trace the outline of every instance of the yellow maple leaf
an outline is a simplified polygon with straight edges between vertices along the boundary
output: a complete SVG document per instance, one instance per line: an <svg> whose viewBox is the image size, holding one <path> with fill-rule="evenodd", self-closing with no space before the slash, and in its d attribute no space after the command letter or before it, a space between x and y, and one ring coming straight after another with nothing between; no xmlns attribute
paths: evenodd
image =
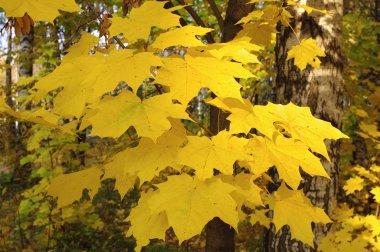
<svg viewBox="0 0 380 252"><path fill-rule="evenodd" d="M61 127L58 123L60 117L44 109L38 109L34 111L15 111L5 103L4 98L3 100L1 96L0 99L0 114L5 114L21 120L27 121L46 126L50 128L57 129L67 133L71 133L71 131L67 130L63 127Z"/></svg>
<svg viewBox="0 0 380 252"><path fill-rule="evenodd" d="M225 174L233 174L233 164L238 160L243 160L245 156L244 148L247 143L247 139L232 136L226 131L222 131L212 138L204 137L200 137L192 136L188 137L188 144L179 151L177 162L181 164L186 165L195 169L197 177L201 179L209 178L213 176L213 168L217 169ZM199 153L203 153L200 156Z"/></svg>
<svg viewBox="0 0 380 252"><path fill-rule="evenodd" d="M152 26L158 27L162 29L166 29L170 28L174 26L180 26L179 20L180 16L173 14L171 9L165 9L164 6L167 3L164 1L146 1L141 7L133 9L130 14L128 18L115 17L111 18L112 25L109 29L111 36L115 36L120 34L124 34L124 37L131 43L133 43L140 39L147 40L151 30Z"/></svg>
<svg viewBox="0 0 380 252"><path fill-rule="evenodd" d="M273 129L277 127L281 130L285 130L292 138L300 140L308 146L314 151L322 155L327 159L330 160L326 148L324 141L326 139L333 139L348 138L348 136L344 134L339 130L332 126L331 123L314 117L311 112L309 107L299 107L290 102L289 104L285 105L269 103L265 106L255 106L253 110L255 112L256 116L261 118L261 121L267 121L271 123L272 127L267 127L267 124L263 125L255 125L255 128L269 137L271 137L273 133Z"/></svg>
<svg viewBox="0 0 380 252"><path fill-rule="evenodd" d="M243 24L243 29L237 34L236 38L241 38L246 37L250 38L251 43L259 45L263 45L268 48L271 44L272 40L272 34L276 32L276 29L274 25L272 25L265 23L249 23L244 25Z"/></svg>
<svg viewBox="0 0 380 252"><path fill-rule="evenodd" d="M23 17L26 12L35 21L47 21L53 23L54 19L59 15L60 15L59 10L63 11L72 12L77 12L82 11L79 7L74 0L53 0L55 1L47 0L0 0L0 7L4 9L8 17Z"/></svg>
<svg viewBox="0 0 380 252"><path fill-rule="evenodd" d="M263 48L257 45L250 42L250 38L244 37L232 40L227 43L217 43L209 44L205 46L199 46L194 48L190 48L186 53L194 57L198 57L199 56L204 57L206 51L207 55L212 56L220 60L233 60L237 62L240 62L244 64L252 63L256 63L261 64L256 55L250 52L260 52Z"/></svg>
<svg viewBox="0 0 380 252"><path fill-rule="evenodd" d="M76 60L76 58L86 55L89 55L90 51L99 43L100 39L97 37L91 34L86 32L82 32L81 35L80 40L65 51L68 53L63 57L62 62L62 63L66 63L67 61L72 62Z"/></svg>
<svg viewBox="0 0 380 252"><path fill-rule="evenodd" d="M346 192L347 196L348 194L352 194L356 191L360 191L363 189L364 185L364 179L358 176L354 176L356 177L351 178L348 180L347 180L345 185L343 188Z"/></svg>
<svg viewBox="0 0 380 252"><path fill-rule="evenodd" d="M250 216L249 220L252 225L254 225L257 223L258 223L263 226L269 230L270 228L271 219L270 218L266 216L267 209L255 209L253 213L248 216Z"/></svg>
<svg viewBox="0 0 380 252"><path fill-rule="evenodd" d="M144 136L153 139L154 141L165 132L169 130L171 126L168 117L187 119L189 119L183 108L180 104L172 104L171 94L166 94L158 95L143 101L137 96L127 90L116 96L107 96L98 103L90 107L96 112L93 114L89 114L84 117L84 120L88 120L93 125L92 134L103 137L118 137L124 133L129 127L134 126L140 136Z"/></svg>
<svg viewBox="0 0 380 252"><path fill-rule="evenodd" d="M185 130L182 126L181 128L173 128L158 138L156 143L152 140L148 138L142 138L140 141L138 147L130 148L120 152L113 157L111 162L105 165L105 178L112 177L116 178L116 187L122 196L134 185L135 178L137 175L140 179L140 184L146 181L150 181L154 176L159 174L160 171L169 166L175 168L177 165L176 159L180 148L186 140L185 134ZM181 131L181 136L177 135Z"/></svg>
<svg viewBox="0 0 380 252"><path fill-rule="evenodd" d="M282 135L278 135L274 142L267 138L258 136L250 139L248 146L248 152L252 154L252 159L247 161L253 173L259 175L267 171L271 167L275 165L280 176L291 188L296 189L302 179L299 170L300 167L309 174L315 176L322 176L328 178L329 177L319 159L309 151L307 146L298 140L283 137Z"/></svg>
<svg viewBox="0 0 380 252"><path fill-rule="evenodd" d="M238 206L239 211L243 205L253 208L256 206L263 205L262 200L260 195L261 189L253 182L254 178L253 174L240 173L236 175L218 175L222 180L222 181L230 184L234 186L235 190L230 194L235 200Z"/></svg>
<svg viewBox="0 0 380 252"><path fill-rule="evenodd" d="M309 38L308 39L304 39L301 41L299 45L296 45L291 48L288 52L287 60L293 59L294 57L294 64L300 68L300 70L304 70L308 64L316 68L319 68L321 63L318 57L324 57L325 55L324 51L319 47L317 46L317 42L315 39Z"/></svg>
<svg viewBox="0 0 380 252"><path fill-rule="evenodd" d="M68 174L63 174L56 177L52 179L48 190L48 194L54 197L58 197L57 204L57 208L61 208L68 205L77 200L81 199L83 189L89 189L89 196L92 198L97 192L101 185L100 181L100 177L103 173L97 168L89 168L84 170Z"/></svg>
<svg viewBox="0 0 380 252"><path fill-rule="evenodd" d="M115 179L115 188L119 193L122 199L129 190L133 188L136 183L137 176L127 173L125 169L122 169L125 167L121 167L114 165L118 163L119 162L115 161L105 165L105 168L104 175L102 178L102 180L113 178ZM114 158L113 159L118 160L118 156L116 154Z"/></svg>
<svg viewBox="0 0 380 252"><path fill-rule="evenodd" d="M169 226L167 214L163 211L156 213L151 209L150 205L150 200L156 193L147 193L142 194L136 207L132 209L130 214L126 220L131 222L131 226L128 230L126 234L128 236L133 235L136 240L136 245L135 251L140 251L143 246L148 245L150 239L160 239L165 240L165 233Z"/></svg>
<svg viewBox="0 0 380 252"><path fill-rule="evenodd" d="M107 55L102 55L98 53L94 55L88 55L88 50L97 39L90 35L84 35L76 47L69 51L60 66L55 69L52 73L42 78L35 84L35 88L40 92L36 97L40 97L49 91L62 87L65 88L54 98L54 107L53 111L59 114L67 116L76 116L78 119L83 113L87 104L95 103L104 93L112 91L121 81L125 81L136 92L145 79L151 76L151 66L159 66L162 64L160 58L149 52L136 53L132 50L113 50ZM66 102L70 99L70 103Z"/></svg>
<svg viewBox="0 0 380 252"><path fill-rule="evenodd" d="M249 100L242 101L232 98L227 98L223 99L217 98L207 102L210 104L231 113L227 119L231 122L229 130L233 133L248 133L253 127L261 133L271 138L273 134L279 130L285 134L301 141L314 151L322 155L330 161L324 141L326 139L332 139L349 138L344 134L332 126L331 123L316 118L312 115L309 107L299 107L291 103L285 105L269 103L264 106L259 105L253 106Z"/></svg>
<svg viewBox="0 0 380 252"><path fill-rule="evenodd" d="M313 241L314 235L312 231L311 222L318 223L323 223L325 224L331 222L330 218L326 214L323 209L313 206L308 198L304 194L302 190L289 190L283 183L278 190L273 195L270 201L270 205L273 210L273 222L278 232L284 225L289 225L292 238L297 239L314 247Z"/></svg>
<svg viewBox="0 0 380 252"><path fill-rule="evenodd" d="M215 217L219 217L223 221L236 229L239 220L236 209L236 203L230 194L235 188L228 183L224 183L219 179L214 178L208 181L202 181L195 177L191 177L186 174L177 176L169 176L167 182L156 185L159 189L153 192L142 195L140 200L146 197L150 197L148 201L149 208L153 216L163 212L167 215L169 226L172 227L180 243L200 233L206 224ZM137 222L130 218L132 225L153 225L153 223L147 223L147 218L143 219L142 222ZM141 232L141 237L136 237L137 241L147 239L146 234ZM137 215L137 211L147 211L142 208L137 209L135 208L130 212ZM150 219L155 220L155 218Z"/></svg>
<svg viewBox="0 0 380 252"><path fill-rule="evenodd" d="M231 122L230 124L229 131L234 134L241 133L249 133L252 128L268 129L269 130L273 129L273 122L264 117L257 116L254 111L254 107L250 101L246 99L242 101L234 98L227 98L221 99L219 97L207 102L208 103L223 110L232 113L226 118ZM263 132L260 132L265 134L269 132L273 133L273 131L267 131Z"/></svg>
<svg viewBox="0 0 380 252"><path fill-rule="evenodd" d="M161 34L158 36L152 45L153 48L157 48L163 50L168 47L181 45L180 46L188 47L203 46L203 44L200 39L196 38L196 35L204 35L212 31L214 29L201 27L197 26L188 25L183 27L174 29Z"/></svg>
<svg viewBox="0 0 380 252"><path fill-rule="evenodd" d="M380 187L378 186L376 187L373 188L373 190L372 188L370 192L374 195L374 198L377 203L380 204Z"/></svg>
<svg viewBox="0 0 380 252"><path fill-rule="evenodd" d="M249 78L254 76L239 63L220 60L210 57L192 57L186 54L185 59L177 58L163 58L164 66L158 71L156 81L158 83L169 87L173 98L179 100L182 104L186 104L196 96L201 88L207 87L217 95L221 97L227 97L231 96L237 99L241 99L240 89L241 85L236 81L234 77L239 78Z"/></svg>

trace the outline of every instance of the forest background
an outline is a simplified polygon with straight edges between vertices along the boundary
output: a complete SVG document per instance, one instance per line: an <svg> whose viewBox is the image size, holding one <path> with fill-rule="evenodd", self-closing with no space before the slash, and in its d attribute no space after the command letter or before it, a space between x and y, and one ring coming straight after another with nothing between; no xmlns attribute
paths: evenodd
<svg viewBox="0 0 380 252"><path fill-rule="evenodd" d="M317 2L220 0L157 2L158 5L133 1L109 0L61 1L59 7L36 8L21 0L14 1L0 0L0 79L2 98L0 105L0 251L132 251L143 247L143 251L333 251L380 251L380 113L379 53L380 31L380 1L358 1L354 0ZM156 214L145 209L153 208L149 200L179 188L181 184L193 185L187 174L205 179L224 192L230 183L236 187L226 193L234 195L236 217L231 212L207 215L209 208L200 201L193 204L202 212L194 219L194 213L185 213L188 222L181 222L183 216L175 216L180 206L170 212L171 201L166 201L167 208ZM140 117L127 109L123 115L112 110L113 106L100 107L113 97L131 98L131 89L145 101L174 93L174 105L187 104L184 111L166 111L162 115L182 118L181 122L171 118L169 127L157 116L150 130L140 120L121 128L123 117ZM178 75L182 57L195 69L188 78L199 77L200 88L185 95L176 84L187 75ZM91 85L106 81L140 66L145 68L127 79L120 79L111 90L92 90ZM218 159L226 159L199 169L204 151L218 152L212 148L218 143L232 146L218 153ZM211 74L229 80L228 85L240 84L238 93L249 103L235 100L236 89L206 85L202 81L225 83ZM346 135L340 133L291 105L279 106L271 104L287 104L291 101L298 106L309 106L314 116L330 122ZM209 194L211 204L227 203L231 199L204 186L200 194ZM127 65L111 51L129 51L130 57L144 55ZM179 152L169 163L159 158L166 155L154 148L156 143L160 149ZM327 173L306 168L315 164L315 157L320 158ZM307 138L297 127L317 127L312 138ZM282 145L295 152L285 154L276 147L294 138L297 144ZM144 172L144 163L154 151L155 155L151 171ZM177 27L191 27L182 30L166 24L178 14ZM326 141L327 150L316 143L326 138L343 140ZM113 63L96 58L99 54L113 57ZM286 175L291 167L284 163L295 163L297 172ZM175 60L159 62L152 55ZM151 107L168 106L163 99ZM76 66L76 57L87 56ZM100 103L90 96L97 92ZM270 152L263 151L263 141L268 149L273 147ZM206 227L195 231L187 226ZM298 146L301 142L307 145L306 151ZM234 176L221 178L220 172ZM19 9L25 11L20 15L15 15ZM129 166L137 166L128 173ZM203 139L199 146L196 139ZM294 116L300 116L298 123Z"/></svg>

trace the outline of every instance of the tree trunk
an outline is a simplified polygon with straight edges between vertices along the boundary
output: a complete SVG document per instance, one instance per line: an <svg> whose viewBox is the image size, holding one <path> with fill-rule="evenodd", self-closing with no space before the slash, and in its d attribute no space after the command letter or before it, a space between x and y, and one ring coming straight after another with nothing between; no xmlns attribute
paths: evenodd
<svg viewBox="0 0 380 252"><path fill-rule="evenodd" d="M20 53L19 72L18 70L19 77L31 77L33 74L33 48L34 32L32 27L31 30L29 34L21 35L20 38Z"/></svg>
<svg viewBox="0 0 380 252"><path fill-rule="evenodd" d="M15 132L16 134L14 138L14 149L12 152L15 156L13 161L14 169L11 180L12 183L17 182L19 189L28 187L28 181L31 170L30 169L30 165L22 167L20 165L20 159L27 154L26 147L22 140L22 132L28 127L29 123L25 122L18 122L16 125ZM19 47L20 51L18 57L18 73L19 77L29 77L33 76L33 43L34 37L33 26L28 34L20 36L20 42ZM20 92L18 95L22 95ZM12 104L15 106L18 104Z"/></svg>
<svg viewBox="0 0 380 252"><path fill-rule="evenodd" d="M7 155L7 166L11 167L15 165L15 160L16 155L11 153L14 153L16 142L15 143L16 137L16 130L14 118L8 117L4 126L5 128L4 147L4 151ZM11 68L12 60L12 39L13 41L12 34L12 27L9 29L8 36L7 46L8 50L6 60L6 65L8 66L6 69L6 76L4 89L5 99L6 104L12 108L13 107L12 92L12 66Z"/></svg>
<svg viewBox="0 0 380 252"><path fill-rule="evenodd" d="M341 47L343 0L331 1L333 0L319 1L307 1L308 6L327 10L335 15L308 15L297 10L292 26L300 40L307 37L317 38L318 44L324 49L327 56L321 59L322 63L320 69L313 69L309 67L302 72L293 64L293 60L286 62L287 51L294 45L298 43L293 31L288 28L281 28L277 37L276 54L277 75L276 84L277 103L286 104L291 101L297 105L310 107L314 116L330 122L336 127L341 128L343 108L343 60ZM326 141L329 154L331 158L331 163L324 159L322 161L323 165L332 179L330 180L320 177L304 176L305 180L301 185L313 204L324 209L330 217L337 203L338 179L339 144L335 141ZM290 233L287 228L283 228L275 235L273 231L269 233L267 247L268 251L314 251L309 246L295 240L291 240ZM314 225L313 231L316 236L314 241L315 246L327 232L328 228L321 225Z"/></svg>
<svg viewBox="0 0 380 252"><path fill-rule="evenodd" d="M235 233L233 229L218 218L215 218L206 225L206 251L211 252L231 252L235 251ZM227 42L232 40L241 29L241 27L234 24L253 10L254 5L247 5L248 0L229 0L224 23L222 30L223 32L221 42ZM210 113L210 130L213 134L217 134L220 131L228 128L228 122L226 119L228 114L224 113L215 107L211 106Z"/></svg>

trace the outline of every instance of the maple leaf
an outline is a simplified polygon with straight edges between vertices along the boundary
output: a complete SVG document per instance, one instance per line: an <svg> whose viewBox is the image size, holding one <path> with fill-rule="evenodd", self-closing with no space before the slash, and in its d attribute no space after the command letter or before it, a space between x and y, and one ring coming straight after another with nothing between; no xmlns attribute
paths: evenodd
<svg viewBox="0 0 380 252"><path fill-rule="evenodd" d="M300 68L300 70L304 70L308 64L316 68L319 68L321 63L318 57L318 56L322 57L326 56L324 52L321 48L317 46L317 42L315 39L309 38L307 39L303 39L300 43L299 45L296 45L291 48L288 52L287 60L293 59L294 58L295 59L294 64Z"/></svg>
<svg viewBox="0 0 380 252"><path fill-rule="evenodd" d="M70 12L77 12L82 11L75 2L74 0L53 0L55 1L47 0L10 0L0 0L0 7L4 9L8 17L23 17L26 12L30 16L31 16L34 21L46 21L52 23L56 17L60 14L58 10Z"/></svg>
<svg viewBox="0 0 380 252"><path fill-rule="evenodd" d="M223 110L232 113L226 118L231 122L229 129L231 133L249 133L252 128L258 128L269 129L273 128L273 122L267 120L267 118L262 118L256 115L254 111L254 107L249 100L243 100L243 102L237 99L228 97L223 99L217 98L207 102L208 103ZM265 131L264 134L270 131Z"/></svg>
<svg viewBox="0 0 380 252"><path fill-rule="evenodd" d="M327 122L316 118L312 115L309 107L299 107L291 103L285 105L269 103L264 106L258 105L254 106L247 100L242 101L231 98L220 99L219 97L207 102L208 103L232 114L226 118L231 122L229 130L233 133L248 133L252 128L256 128L261 133L271 138L273 134L279 130L295 139L302 141L314 151L322 155L330 161L324 141L326 139L332 139L349 138L347 136Z"/></svg>
<svg viewBox="0 0 380 252"><path fill-rule="evenodd" d="M84 170L68 174L63 174L56 177L51 180L50 186L48 190L48 194L54 197L58 197L57 204L57 208L61 208L65 206L69 205L76 200L78 200L81 198L83 189L89 189L89 196L92 198L97 192L101 185L100 181L100 177L103 173L97 168L89 168Z"/></svg>
<svg viewBox="0 0 380 252"><path fill-rule="evenodd" d="M5 114L21 120L27 121L46 126L50 128L57 129L58 129L67 133L72 133L69 131L65 130L65 128L58 125L58 121L60 117L52 113L51 113L44 109L38 109L34 111L15 111L5 103L4 98L3 100L1 96L0 99L0 114Z"/></svg>
<svg viewBox="0 0 380 252"><path fill-rule="evenodd" d="M241 63L232 62L219 60L211 57L193 57L186 54L185 59L177 58L167 58L163 59L164 65L157 73L156 82L169 87L173 98L179 100L182 104L186 104L196 96L201 88L207 87L220 97L227 97L231 96L237 99L241 99L240 91L241 85L236 81L234 77L241 78L249 78L254 76L249 71L242 67Z"/></svg>
<svg viewBox="0 0 380 252"><path fill-rule="evenodd" d="M188 25L183 27L171 30L161 34L157 37L155 41L152 45L153 48L157 48L163 50L166 48L173 46L179 46L177 45L188 47L201 46L205 45L195 36L198 35L204 35L212 31L214 29L201 27L197 26Z"/></svg>
<svg viewBox="0 0 380 252"><path fill-rule="evenodd" d="M81 35L80 40L65 51L68 53L63 57L62 62L62 63L73 62L79 57L86 56L84 55L89 55L90 51L98 44L100 40L99 37L97 37L91 34L86 32L82 32Z"/></svg>
<svg viewBox="0 0 380 252"><path fill-rule="evenodd" d="M239 210L243 204L249 207L253 208L256 206L263 205L262 200L260 195L261 189L257 185L253 183L254 175L250 174L240 173L235 176L233 175L219 175L223 182L228 183L234 186L235 190L231 192L231 196L235 199Z"/></svg>
<svg viewBox="0 0 380 252"><path fill-rule="evenodd" d="M204 58L206 50L206 55L212 56L220 60L233 60L245 64L252 63L256 63L261 64L256 55L251 53L251 51L258 52L262 50L263 48L257 45L250 42L250 38L244 37L243 38L235 39L226 43L215 43L188 49L187 54L195 57L199 56Z"/></svg>
<svg viewBox="0 0 380 252"><path fill-rule="evenodd" d="M374 198L377 203L380 204L380 187L378 186L376 187L373 188L373 190L372 188L370 192L374 195Z"/></svg>
<svg viewBox="0 0 380 252"><path fill-rule="evenodd" d="M183 126L178 127L174 122L174 126L170 130L159 137L155 144L150 138L142 138L137 147L127 149L118 153L113 157L111 162L105 165L105 178L116 178L116 187L121 195L122 196L134 185L135 177L139 176L141 185L144 181L149 181L163 169L169 166L176 167L177 165L176 159L180 148L186 140L185 133Z"/></svg>
<svg viewBox="0 0 380 252"><path fill-rule="evenodd" d="M261 209L259 210L255 209L253 214L252 212L251 216L250 214L250 218L249 220L252 225L254 225L257 223L265 227L269 230L270 229L270 225L271 221L266 215L267 209Z"/></svg>
<svg viewBox="0 0 380 252"><path fill-rule="evenodd" d="M272 37L272 33L276 33L276 29L275 26L265 23L251 23L243 25L243 29L237 34L236 38L240 38L247 37L251 39L250 42L254 44L261 45L265 45L263 46L268 47L271 45Z"/></svg>
<svg viewBox="0 0 380 252"><path fill-rule="evenodd" d="M167 215L169 226L172 227L180 243L200 233L206 224L215 217L219 217L223 221L236 229L237 228L238 218L236 208L236 203L230 194L235 188L228 183L224 183L219 179L214 178L208 181L202 181L195 177L191 177L186 174L177 176L169 176L167 182L156 185L159 189L153 192L146 194L142 194L141 199L149 197L148 204L153 216L163 212ZM147 222L147 218L143 220L143 223L137 223L131 218L132 225L153 225ZM145 208L133 208L130 214L137 214L137 212L146 211ZM137 234L133 233L137 240L146 240L145 234L141 233L141 237L137 237ZM152 219L155 220L154 216Z"/></svg>
<svg viewBox="0 0 380 252"><path fill-rule="evenodd" d="M137 176L131 174L126 172L126 169L122 169L125 167L121 167L114 165L118 162L116 161L106 164L105 166L104 177L103 175L102 180L110 179L115 179L115 188L119 193L122 199L130 189L132 189L136 183ZM115 159L117 160L119 156L115 155Z"/></svg>
<svg viewBox="0 0 380 252"><path fill-rule="evenodd" d="M158 95L148 99L141 101L139 97L128 91L124 91L117 96L107 96L97 104L90 107L94 110L94 114L87 114L84 119L89 121L92 125L92 135L95 135L103 137L118 137L124 133L129 127L134 126L140 136L143 136L151 138L155 141L159 136L170 129L171 125L167 118L170 117L176 118L189 119L183 108L180 104L172 104L171 94L166 94Z"/></svg>
<svg viewBox="0 0 380 252"><path fill-rule="evenodd" d="M300 167L309 174L315 176L322 176L328 178L329 177L319 159L309 151L307 146L298 140L283 137L282 135L278 135L273 142L270 139L258 136L251 138L248 146L248 150L252 155L252 160L248 161L252 171L255 174L261 174L267 171L267 169L275 165L280 176L291 188L296 189L302 179L299 170Z"/></svg>
<svg viewBox="0 0 380 252"><path fill-rule="evenodd" d="M293 138L300 140L308 146L314 151L324 156L328 160L330 160L326 148L324 141L324 139L333 139L348 138L348 136L344 134L339 130L331 125L331 123L314 117L311 112L309 107L299 107L290 102L286 105L269 103L265 106L255 106L253 110L257 116L261 118L261 121L268 121L263 126L259 125L255 125L255 128L269 137L272 137L274 127L283 130ZM267 127L269 122L273 125L271 127Z"/></svg>
<svg viewBox="0 0 380 252"><path fill-rule="evenodd" d="M150 204L150 199L156 194L152 193L148 193L146 194L142 194L136 207L132 209L130 214L126 220L131 222L131 226L128 230L126 234L128 236L133 235L136 240L136 245L135 251L140 251L142 247L148 244L150 239L160 239L165 240L165 233L169 226L167 214L163 211L156 213L151 209Z"/></svg>
<svg viewBox="0 0 380 252"><path fill-rule="evenodd" d="M347 196L349 194L353 194L356 190L360 191L363 189L364 185L364 179L358 176L354 176L356 177L350 178L350 179L346 181L346 185L342 188L346 191Z"/></svg>
<svg viewBox="0 0 380 252"><path fill-rule="evenodd" d="M232 136L226 131L221 131L217 135L212 137L211 139L207 137L200 137L192 136L188 137L188 144L179 151L177 162L181 164L186 165L195 169L197 177L201 179L209 178L213 176L213 168L217 169L225 174L233 174L233 164L238 160L245 158L244 147L247 143L247 139Z"/></svg>
<svg viewBox="0 0 380 252"><path fill-rule="evenodd" d="M102 55L98 53L94 55L88 55L88 50L92 46L96 39L90 35L84 35L76 47L69 51L61 65L50 74L42 78L35 84L35 88L39 90L37 96L40 97L44 94L59 87L65 87L54 99L54 112L63 115L80 117L83 113L87 104L95 103L106 92L112 91L121 81L125 81L136 92L145 79L151 76L151 66L159 66L162 64L160 59L150 52L135 53L133 50L113 50L107 55ZM70 100L69 105L66 100ZM76 56L81 54L81 57Z"/></svg>
<svg viewBox="0 0 380 252"><path fill-rule="evenodd" d="M278 190L273 195L270 201L270 205L273 210L273 222L278 232L285 224L289 226L292 237L310 245L314 247L313 239L314 237L311 226L311 222L318 223L320 222L325 224L331 222L330 218L326 214L323 209L313 206L308 198L304 194L302 190L294 191L288 189L283 183Z"/></svg>
<svg viewBox="0 0 380 252"><path fill-rule="evenodd" d="M140 39L147 40L151 30L152 26L158 27L162 29L166 29L170 28L174 26L180 26L179 20L180 16L170 13L174 10L163 8L166 2L162 1L146 1L141 7L133 9L130 14L128 18L115 17L110 19L112 23L111 27L109 29L111 36L115 36L120 34L124 34L124 37L131 43L133 43Z"/></svg>

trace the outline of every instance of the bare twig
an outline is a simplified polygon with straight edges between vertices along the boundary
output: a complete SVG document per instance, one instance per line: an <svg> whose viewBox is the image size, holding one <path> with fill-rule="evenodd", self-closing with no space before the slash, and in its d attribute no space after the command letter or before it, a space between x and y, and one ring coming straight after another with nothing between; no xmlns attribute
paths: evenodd
<svg viewBox="0 0 380 252"><path fill-rule="evenodd" d="M207 1L209 4L216 18L221 31L223 31L223 29L224 21L222 16L217 6L214 1L215 0L207 0Z"/></svg>
<svg viewBox="0 0 380 252"><path fill-rule="evenodd" d="M191 6L184 6L185 10L190 14L196 23L197 24L202 27L207 27L203 21L196 12ZM205 36L206 39L208 43L215 43L215 41L209 32ZM182 5L186 5L185 1L183 0L178 0L178 2Z"/></svg>
<svg viewBox="0 0 380 252"><path fill-rule="evenodd" d="M200 128L202 128L209 137L216 135L214 134L201 122L200 122L198 118L194 115L187 109L186 111L191 119L195 121L197 123Z"/></svg>

